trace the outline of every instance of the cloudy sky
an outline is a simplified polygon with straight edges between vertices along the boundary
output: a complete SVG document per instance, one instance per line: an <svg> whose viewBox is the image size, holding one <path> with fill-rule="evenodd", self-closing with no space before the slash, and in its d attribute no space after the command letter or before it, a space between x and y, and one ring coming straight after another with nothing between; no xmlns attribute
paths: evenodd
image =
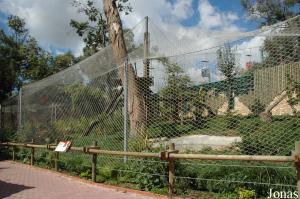
<svg viewBox="0 0 300 199"><path fill-rule="evenodd" d="M121 14L122 21L125 28L131 28L141 21L145 16L149 16L153 33L151 33L151 45L160 45L160 50L164 51L165 55L179 54L213 47L224 43L225 39L248 31L255 30L258 24L248 20L246 13L240 5L240 0L232 0L228 1L220 0L129 0L134 11L128 15ZM40 46L56 55L70 50L77 56L81 55L84 44L82 40L69 25L71 19L82 20L86 19L82 14L78 13L76 8L72 6L72 0L0 0L0 28L8 31L6 23L8 15L13 14L25 19L26 24L32 36L38 40ZM186 70L193 80L198 83L204 81L201 75L201 70L204 66L201 60L208 59L206 53L201 59L199 54L192 57L180 57L181 60L175 61L181 63L182 66L186 65ZM246 41L240 44L244 48L261 45L262 40L256 37ZM215 66L211 65L212 76L214 80L218 80ZM242 52L245 54L241 56L242 67L247 61L246 52ZM102 9L102 0L95 0L99 8ZM133 34L143 36L142 32ZM160 69L156 73L158 74L162 73ZM86 0L77 0L83 2Z"/></svg>
<svg viewBox="0 0 300 199"><path fill-rule="evenodd" d="M122 16L124 26L129 28L135 25L147 15L149 16L154 23L166 32L171 31L173 36L177 39L194 40L202 34L211 30L219 30L228 32L233 31L245 31L254 29L257 25L248 21L247 20L246 14L240 5L240 0L223 1L217 0L130 0L133 10L131 14L127 16ZM53 0L49 1L41 0L0 0L0 27L6 29L6 19L7 15L12 14L17 15L25 19L26 23L31 35L35 37L39 42L41 46L55 53L60 53L70 49L77 55L81 54L83 44L82 39L78 37L74 31L69 25L70 19L85 19L82 15L77 13L77 9L71 6L72 0ZM103 0L96 0L100 8Z"/></svg>

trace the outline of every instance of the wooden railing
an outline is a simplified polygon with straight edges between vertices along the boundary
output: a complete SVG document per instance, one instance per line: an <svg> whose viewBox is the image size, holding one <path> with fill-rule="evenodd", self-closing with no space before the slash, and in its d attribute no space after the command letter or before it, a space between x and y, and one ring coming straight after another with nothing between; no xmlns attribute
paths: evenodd
<svg viewBox="0 0 300 199"><path fill-rule="evenodd" d="M300 188L300 141L295 143L295 150L291 156L278 156L256 155L219 155L197 154L190 154L180 153L176 150L174 143L170 144L169 149L158 153L140 152L117 151L103 150L99 149L96 142L93 143L93 146L79 147L71 146L68 151L71 151L89 154L93 155L92 162L92 179L95 183L96 179L96 173L97 155L125 156L129 156L139 158L155 158L167 161L169 165L168 168L169 183L168 184L169 191L168 192L169 198L173 197L174 188L175 180L175 161L179 159L204 160L212 160L216 161L221 160L225 161L228 160L249 161L266 162L272 162L276 163L283 162L287 162L294 163L297 173L297 188L299 194ZM32 143L19 143L7 142L5 143L0 143L3 147L4 146L12 148L12 159L15 160L16 147L23 147L31 149L31 165L34 165L34 155L35 149L47 149L53 151L55 154L54 158L55 168L58 172L58 162L59 154L53 150L56 148L57 144L40 145Z"/></svg>

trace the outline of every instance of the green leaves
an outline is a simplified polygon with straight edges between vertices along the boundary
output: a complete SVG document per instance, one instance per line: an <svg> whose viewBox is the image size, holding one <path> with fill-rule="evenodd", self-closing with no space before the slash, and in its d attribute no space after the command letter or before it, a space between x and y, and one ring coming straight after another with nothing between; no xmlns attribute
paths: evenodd
<svg viewBox="0 0 300 199"><path fill-rule="evenodd" d="M11 95L11 92L20 88L24 82L30 82L35 80L39 80L59 71L72 65L75 61L75 59L71 52L70 52L54 57L48 52L40 47L36 39L28 34L26 27L25 21L17 16L12 15L8 17L8 25L11 31L7 33L0 29L0 101L1 101Z"/></svg>
<svg viewBox="0 0 300 199"><path fill-rule="evenodd" d="M104 16L102 11L97 6L94 0L88 0L85 4L78 1L74 1L73 4L74 7L78 8L78 12L84 15L88 19L84 21L77 21L73 19L70 22L70 26L74 28L77 34L82 37L85 44L84 50L84 56L89 56L93 54L103 47L106 47L109 42L109 34L106 20ZM126 15L132 12L132 8L128 2L128 0L119 0L116 2L119 11L125 13Z"/></svg>
<svg viewBox="0 0 300 199"><path fill-rule="evenodd" d="M299 14L299 9L297 9L297 4L300 2L297 0L271 0L273 1L267 0L241 0L241 4L243 8L247 11L250 18L257 20L260 24L261 26L266 25L271 25L278 22L283 21Z"/></svg>

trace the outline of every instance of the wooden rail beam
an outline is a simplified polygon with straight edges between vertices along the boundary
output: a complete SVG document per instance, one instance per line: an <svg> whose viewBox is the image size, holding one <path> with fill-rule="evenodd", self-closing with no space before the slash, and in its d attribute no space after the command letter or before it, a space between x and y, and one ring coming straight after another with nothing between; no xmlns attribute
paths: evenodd
<svg viewBox="0 0 300 199"><path fill-rule="evenodd" d="M170 158L177 159L188 159L207 160L217 160L215 161L222 160L233 160L248 161L252 161L271 162L293 162L294 160L293 156L273 156L253 155L218 155L198 154L172 154L174 153L170 154Z"/></svg>

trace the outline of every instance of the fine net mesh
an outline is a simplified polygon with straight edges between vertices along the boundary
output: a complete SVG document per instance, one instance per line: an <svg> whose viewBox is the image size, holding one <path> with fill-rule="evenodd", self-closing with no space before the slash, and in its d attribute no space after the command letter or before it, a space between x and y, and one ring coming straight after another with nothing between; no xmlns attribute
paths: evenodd
<svg viewBox="0 0 300 199"><path fill-rule="evenodd" d="M166 33L150 20L148 25L149 39L149 53L145 53L145 30L144 21L125 33L125 38L128 51L128 64L124 63L118 66L114 59L111 47L106 47L90 57L56 74L39 81L23 86L19 95L2 105L1 124L3 129L14 131L14 142L29 142L33 139L35 143L42 144L53 143L57 140L70 140L74 146L91 146L93 141L97 141L100 148L109 150L148 151L164 150L169 143L174 143L179 152L192 153L263 155L291 155L295 141L300 139L300 17L296 17L287 21L254 31L225 33L216 31L202 33L208 37L180 40ZM265 163L247 163L235 161L220 162L204 161L178 161L177 168L186 170L176 173L177 186L190 186L200 190L213 190L217 191L234 190L236 186L246 186L261 190L266 187L277 186L292 188L295 183L295 175L292 165L286 164L273 165ZM105 156L99 158L98 167L106 167L133 176L154 176L164 183L166 179L166 163L158 160L127 158L127 168L118 166L123 162L123 158ZM89 155L71 154L67 153L61 156L59 161L72 162L89 167ZM44 153L40 156L47 157Z"/></svg>

